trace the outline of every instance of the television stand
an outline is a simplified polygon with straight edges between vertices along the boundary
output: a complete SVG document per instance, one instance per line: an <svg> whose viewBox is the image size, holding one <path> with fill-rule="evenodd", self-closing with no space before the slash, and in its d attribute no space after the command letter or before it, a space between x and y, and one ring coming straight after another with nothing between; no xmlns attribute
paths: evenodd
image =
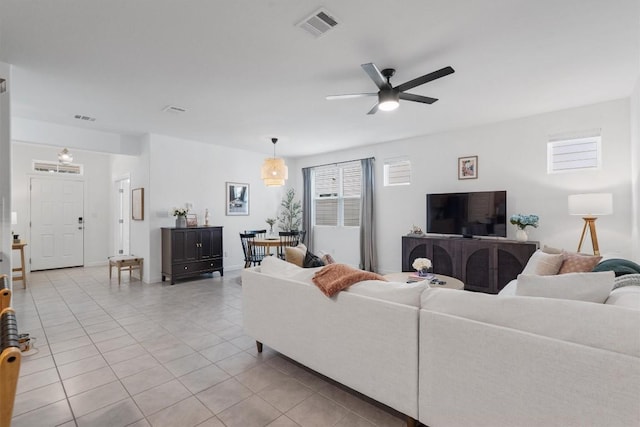
<svg viewBox="0 0 640 427"><path fill-rule="evenodd" d="M414 271L411 265L416 258L424 257L430 259L433 265L433 273L450 276L458 279L465 283L465 290L475 291L496 294L522 271L531 256L540 247L538 242L522 242L510 240L474 239L460 237L402 236L402 272L409 272Z"/></svg>

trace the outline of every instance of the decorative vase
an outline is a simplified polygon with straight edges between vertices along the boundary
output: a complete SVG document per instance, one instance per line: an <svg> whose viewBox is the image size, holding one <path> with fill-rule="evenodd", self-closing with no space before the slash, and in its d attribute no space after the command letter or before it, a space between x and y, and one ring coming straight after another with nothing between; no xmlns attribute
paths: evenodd
<svg viewBox="0 0 640 427"><path fill-rule="evenodd" d="M175 228L186 228L187 224L186 220L186 216L178 215L176 218Z"/></svg>
<svg viewBox="0 0 640 427"><path fill-rule="evenodd" d="M427 277L429 273L429 269L425 268L424 268L417 271L419 277Z"/></svg>
<svg viewBox="0 0 640 427"><path fill-rule="evenodd" d="M518 228L516 234L516 240L521 242L525 242L528 241L528 235L525 229L522 229Z"/></svg>

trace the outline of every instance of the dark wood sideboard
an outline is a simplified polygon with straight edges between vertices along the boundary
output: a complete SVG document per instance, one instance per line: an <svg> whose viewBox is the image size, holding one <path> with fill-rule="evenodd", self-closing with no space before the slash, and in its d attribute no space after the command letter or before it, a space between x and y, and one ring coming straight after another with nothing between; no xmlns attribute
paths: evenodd
<svg viewBox="0 0 640 427"><path fill-rule="evenodd" d="M493 294L497 293L520 273L533 253L539 248L539 242L523 242L499 239L471 239L458 237L402 236L402 271L407 272L414 271L412 264L414 259L422 257L430 259L433 265L433 272L457 278L465 284L465 290L478 291Z"/></svg>
<svg viewBox="0 0 640 427"><path fill-rule="evenodd" d="M166 281L166 276L170 276L172 285L179 279L218 271L223 276L223 227L219 226L209 227L169 228L162 228L162 281Z"/></svg>

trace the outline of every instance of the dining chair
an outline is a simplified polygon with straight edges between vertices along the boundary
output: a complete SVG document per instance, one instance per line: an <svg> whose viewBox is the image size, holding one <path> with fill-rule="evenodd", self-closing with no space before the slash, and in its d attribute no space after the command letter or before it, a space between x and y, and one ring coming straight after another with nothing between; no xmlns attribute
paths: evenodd
<svg viewBox="0 0 640 427"><path fill-rule="evenodd" d="M286 232L279 232L280 244L278 248L278 255L281 259L285 260L285 247L293 247L297 246L300 242L300 231L288 231Z"/></svg>
<svg viewBox="0 0 640 427"><path fill-rule="evenodd" d="M267 229L263 229L261 230L245 230L245 233L248 234L255 234L255 238L262 239L266 238Z"/></svg>
<svg viewBox="0 0 640 427"><path fill-rule="evenodd" d="M306 245L305 239L306 235L306 230L301 230L299 231L300 239L299 237L299 242L304 244Z"/></svg>
<svg viewBox="0 0 640 427"><path fill-rule="evenodd" d="M244 254L245 265L244 268L248 268L252 266L260 265L264 257L264 248L256 247L255 243L254 243L256 235L252 233L240 233L240 237Z"/></svg>

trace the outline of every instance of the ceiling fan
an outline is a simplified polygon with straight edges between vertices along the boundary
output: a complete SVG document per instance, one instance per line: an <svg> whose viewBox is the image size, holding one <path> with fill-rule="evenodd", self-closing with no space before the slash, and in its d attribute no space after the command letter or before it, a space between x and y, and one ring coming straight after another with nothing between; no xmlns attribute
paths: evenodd
<svg viewBox="0 0 640 427"><path fill-rule="evenodd" d="M378 96L378 103L366 114L375 114L378 110L389 111L396 109L399 105L399 99L429 104L435 103L438 99L414 94L406 93L406 91L421 85L448 75L455 72L453 68L448 66L441 69L411 80L397 86L393 87L389 80L395 73L395 69L388 68L381 71L372 62L360 65L374 82L380 90L376 93L363 93L336 95L331 95L325 98L329 100L355 98L373 96Z"/></svg>

